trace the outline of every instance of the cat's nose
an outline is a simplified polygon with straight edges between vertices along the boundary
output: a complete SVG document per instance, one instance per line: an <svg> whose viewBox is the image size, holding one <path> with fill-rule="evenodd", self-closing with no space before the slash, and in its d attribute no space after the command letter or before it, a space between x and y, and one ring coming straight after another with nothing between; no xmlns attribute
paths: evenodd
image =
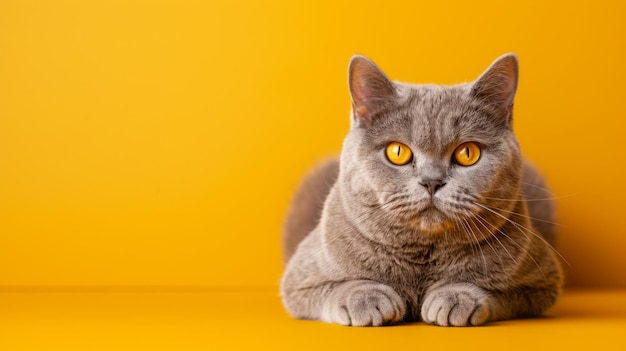
<svg viewBox="0 0 626 351"><path fill-rule="evenodd" d="M419 184L426 188L428 190L431 197L440 189L447 184L440 179L425 179L427 180L422 180Z"/></svg>

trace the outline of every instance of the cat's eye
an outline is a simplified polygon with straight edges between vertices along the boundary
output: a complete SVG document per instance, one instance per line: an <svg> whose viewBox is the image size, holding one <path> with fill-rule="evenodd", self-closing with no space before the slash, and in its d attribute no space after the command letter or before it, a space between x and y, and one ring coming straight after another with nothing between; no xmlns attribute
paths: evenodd
<svg viewBox="0 0 626 351"><path fill-rule="evenodd" d="M460 145L455 149L454 154L454 160L460 165L465 166L469 166L473 165L477 163L480 157L481 151L480 147L474 142L467 142Z"/></svg>
<svg viewBox="0 0 626 351"><path fill-rule="evenodd" d="M392 163L396 165L404 165L408 163L412 160L413 155L411 149L407 145L397 142L392 142L387 145L385 152L387 159Z"/></svg>

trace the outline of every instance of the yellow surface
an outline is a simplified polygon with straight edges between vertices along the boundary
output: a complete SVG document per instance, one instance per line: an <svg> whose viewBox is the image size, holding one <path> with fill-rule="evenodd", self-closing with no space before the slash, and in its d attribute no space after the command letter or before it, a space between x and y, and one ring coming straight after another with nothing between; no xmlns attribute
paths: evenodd
<svg viewBox="0 0 626 351"><path fill-rule="evenodd" d="M109 288L108 290L40 292L0 292L0 350L227 350L231 349L250 350L264 349L279 350L482 350L624 350L626 346L626 291L600 292L567 292L545 318L499 322L482 327L468 328L443 328L417 323L390 327L372 328L345 327L317 322L293 320L283 311L275 289L193 290L126 290Z"/></svg>
<svg viewBox="0 0 626 351"><path fill-rule="evenodd" d="M515 126L524 150L546 173L560 204L561 252L570 263L569 282L573 285L626 287L624 206L626 170L621 158L626 112L623 87L626 77L624 2L620 1L364 1L211 1L67 0L41 1L1 0L0 5L0 285L276 285L280 275L279 231L288 200L301 175L316 161L339 150L348 126L347 62L354 52L374 58L392 79L419 82L451 83L475 79L498 55L515 50L522 63Z"/></svg>

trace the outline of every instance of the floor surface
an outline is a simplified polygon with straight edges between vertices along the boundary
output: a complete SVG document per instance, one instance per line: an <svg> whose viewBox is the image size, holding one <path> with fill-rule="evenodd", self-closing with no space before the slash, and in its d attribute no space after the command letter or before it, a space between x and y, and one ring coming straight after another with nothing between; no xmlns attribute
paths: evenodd
<svg viewBox="0 0 626 351"><path fill-rule="evenodd" d="M430 326L420 323L378 328L355 328L292 319L283 310L276 288L65 288L6 288L0 288L0 350L228 350L232 349L253 350L259 349L286 350L425 350L429 349L446 350L561 350L566 347L585 348L596 350L626 350L626 291L567 291L553 309L544 318L498 322L483 327L461 328L447 328Z"/></svg>

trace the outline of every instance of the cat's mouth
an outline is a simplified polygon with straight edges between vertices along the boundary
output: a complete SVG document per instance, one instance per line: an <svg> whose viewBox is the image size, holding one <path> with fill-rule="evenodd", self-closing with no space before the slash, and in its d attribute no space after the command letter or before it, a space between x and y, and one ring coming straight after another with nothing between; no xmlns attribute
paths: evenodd
<svg viewBox="0 0 626 351"><path fill-rule="evenodd" d="M432 201L431 200L428 204L421 209L419 210L418 215L422 215L426 214L430 212L441 212L434 202Z"/></svg>
<svg viewBox="0 0 626 351"><path fill-rule="evenodd" d="M428 205L418 211L415 216L412 217L409 224L420 231L429 234L436 234L452 228L452 221L433 203L429 203Z"/></svg>
<svg viewBox="0 0 626 351"><path fill-rule="evenodd" d="M423 220L434 223L443 222L447 221L447 216L437 207L433 205L428 205L425 209L421 210L418 216L422 218L422 220Z"/></svg>

